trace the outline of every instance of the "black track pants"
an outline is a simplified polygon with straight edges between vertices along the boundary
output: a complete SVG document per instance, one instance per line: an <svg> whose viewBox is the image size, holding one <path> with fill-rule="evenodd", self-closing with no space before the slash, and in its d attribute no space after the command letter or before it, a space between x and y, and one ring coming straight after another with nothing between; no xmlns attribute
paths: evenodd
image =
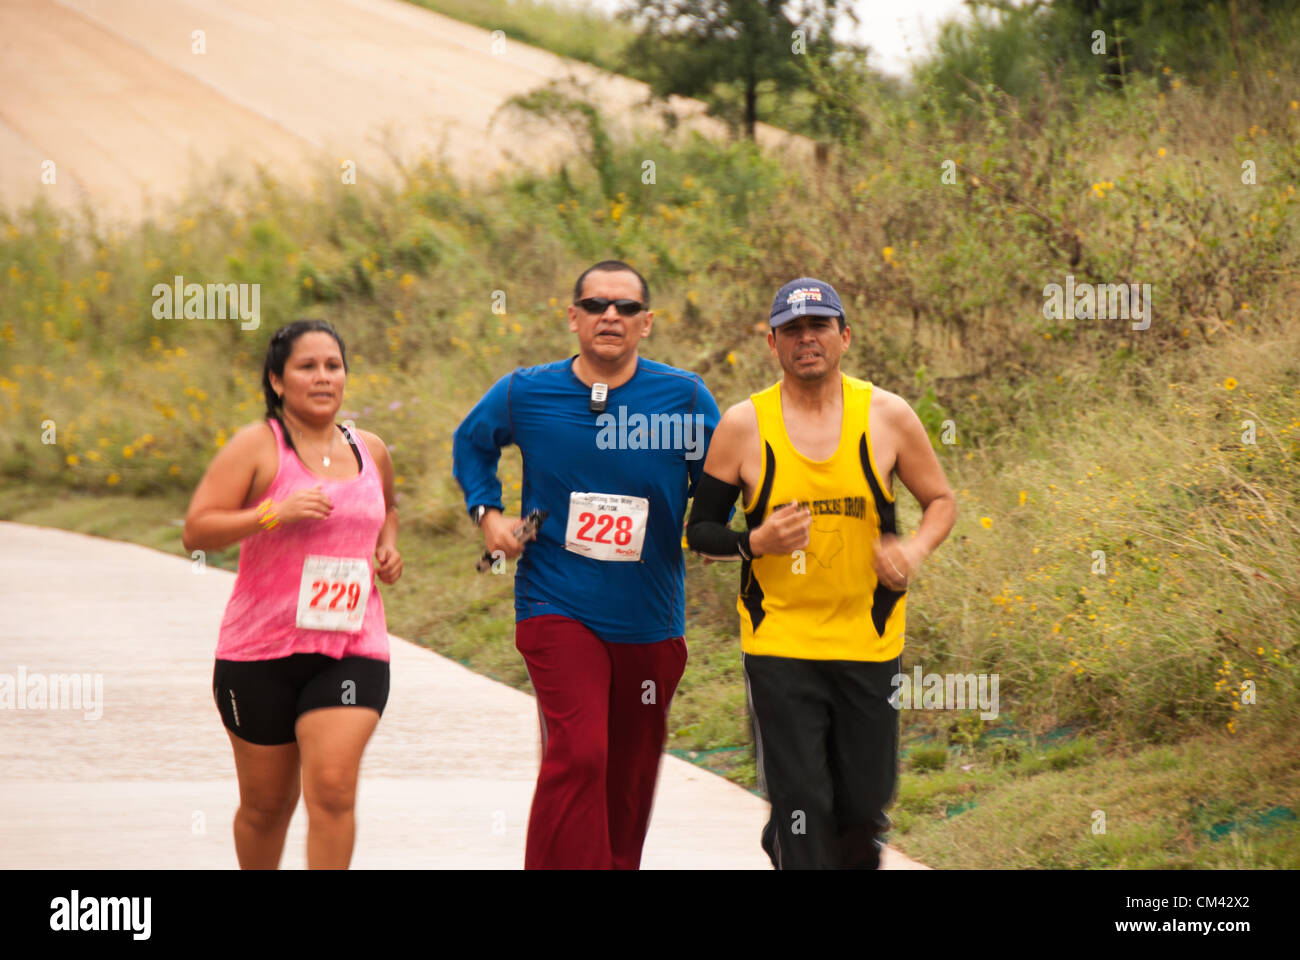
<svg viewBox="0 0 1300 960"><path fill-rule="evenodd" d="M878 868L882 835L891 825L884 811L894 798L897 782L898 712L888 701L896 689L892 681L901 668L901 657L884 662L800 659L742 654L760 781L771 802L771 817L763 832L762 844L777 869L820 868Z"/></svg>

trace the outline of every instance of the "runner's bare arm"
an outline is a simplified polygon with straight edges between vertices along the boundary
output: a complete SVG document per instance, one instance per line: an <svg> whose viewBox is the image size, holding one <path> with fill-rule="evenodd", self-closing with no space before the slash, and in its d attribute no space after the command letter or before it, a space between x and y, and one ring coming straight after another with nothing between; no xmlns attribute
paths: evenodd
<svg viewBox="0 0 1300 960"><path fill-rule="evenodd" d="M193 496L186 515L182 539L185 551L221 549L257 532L259 528L256 508L241 509L252 485L261 438L258 434L260 425L254 424L239 431L222 447L209 465Z"/></svg>
<svg viewBox="0 0 1300 960"><path fill-rule="evenodd" d="M726 527L726 512L731 505L719 506L725 495L717 496L711 484L705 488L710 494L705 505L698 493L687 528L688 546L707 557L756 557L768 554L785 554L808 545L811 518L805 506L790 503L774 511L762 524L742 535L737 535ZM704 468L705 475L744 494L744 502L751 501L758 487L761 471L760 436L756 411L751 400L747 400L727 410L714 433ZM738 536L742 544L738 547L731 545Z"/></svg>
<svg viewBox="0 0 1300 960"><path fill-rule="evenodd" d="M242 429L224 445L210 464L195 492L188 509L182 536L185 551L222 549L260 531L257 506L243 507L253 483L261 446L275 439L266 423L256 423ZM293 522L308 516L320 517L329 516L329 502L318 486L315 490L300 491L276 507L280 522Z"/></svg>
<svg viewBox="0 0 1300 960"><path fill-rule="evenodd" d="M744 488L748 498L749 492L742 476L747 443L757 444L757 416L752 402L748 399L729 408L723 415L713 433L704 465L704 472L725 483Z"/></svg>
<svg viewBox="0 0 1300 960"><path fill-rule="evenodd" d="M743 554L738 544L740 537L728 527L729 515L739 491L744 435L743 419L734 406L723 414L712 434L701 476L696 483L686 530L687 544L692 551L704 557L706 564L714 559L736 559L749 555L747 542Z"/></svg>
<svg viewBox="0 0 1300 960"><path fill-rule="evenodd" d="M395 547L397 542L398 512L395 488L395 471L387 446L376 434L358 429L357 432L366 444L372 458L380 470L386 507L386 519L377 541L377 546Z"/></svg>
<svg viewBox="0 0 1300 960"><path fill-rule="evenodd" d="M745 503L752 499L760 478L761 466L757 417L752 401L747 400L730 408L723 416L713 436L687 527L687 541L692 550L709 559L747 559L770 553L785 553L807 545L810 520L805 511L792 504L775 511L761 526L740 534L728 527L729 514L738 495L744 493Z"/></svg>
<svg viewBox="0 0 1300 960"><path fill-rule="evenodd" d="M923 510L922 520L915 534L903 544L888 537L910 562L909 576L924 558L931 554L946 537L955 523L956 513L955 497L945 477L926 430L911 406L901 398L894 398L888 406L887 420L898 439L897 457L894 469L900 481L917 499Z"/></svg>
<svg viewBox="0 0 1300 960"><path fill-rule="evenodd" d="M380 472L386 507L386 517L376 542L376 576L384 583L393 583L400 577L402 566L401 556L397 549L398 515L395 487L394 467L386 445L378 436L368 431L358 430Z"/></svg>

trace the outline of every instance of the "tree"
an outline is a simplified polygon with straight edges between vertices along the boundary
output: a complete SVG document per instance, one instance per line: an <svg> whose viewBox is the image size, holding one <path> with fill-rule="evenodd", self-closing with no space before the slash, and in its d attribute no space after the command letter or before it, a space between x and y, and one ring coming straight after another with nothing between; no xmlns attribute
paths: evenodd
<svg viewBox="0 0 1300 960"><path fill-rule="evenodd" d="M702 97L716 113L721 102L720 87L735 83L743 98L743 124L747 137L753 139L758 116L759 88L780 92L813 87L809 61L828 62L839 51L865 52L853 45L835 42L831 30L842 16L857 21L847 0L810 0L799 5L779 0L640 0L622 16L639 24L640 32L625 54L641 74L648 73L654 94Z"/></svg>

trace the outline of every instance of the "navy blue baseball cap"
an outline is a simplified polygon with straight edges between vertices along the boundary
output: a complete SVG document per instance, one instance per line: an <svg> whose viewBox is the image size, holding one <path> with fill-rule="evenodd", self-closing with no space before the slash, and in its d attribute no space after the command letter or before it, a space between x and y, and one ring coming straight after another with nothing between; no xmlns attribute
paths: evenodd
<svg viewBox="0 0 1300 960"><path fill-rule="evenodd" d="M770 317L771 328L776 328L801 315L845 317L839 296L830 284L810 277L804 277L789 282L779 289L773 301Z"/></svg>

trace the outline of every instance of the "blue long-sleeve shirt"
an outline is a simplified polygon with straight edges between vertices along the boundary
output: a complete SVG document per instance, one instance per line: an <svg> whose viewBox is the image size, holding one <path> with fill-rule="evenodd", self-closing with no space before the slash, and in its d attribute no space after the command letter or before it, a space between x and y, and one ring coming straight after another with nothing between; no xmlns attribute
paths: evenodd
<svg viewBox="0 0 1300 960"><path fill-rule="evenodd" d="M655 642L684 634L684 561L681 541L688 495L702 472L707 445L719 420L718 406L698 375L640 357L632 379L609 391L604 415L590 411L590 389L573 374L572 358L511 372L495 383L456 429L453 442L453 472L471 508L477 505L503 507L497 469L502 447L517 444L523 456L522 511L549 510L536 541L528 544L518 563L515 585L516 619L556 613L580 621L604 641L631 643ZM595 559L564 548L570 500L573 492L609 494L645 498L649 509L640 561L624 562Z"/></svg>

